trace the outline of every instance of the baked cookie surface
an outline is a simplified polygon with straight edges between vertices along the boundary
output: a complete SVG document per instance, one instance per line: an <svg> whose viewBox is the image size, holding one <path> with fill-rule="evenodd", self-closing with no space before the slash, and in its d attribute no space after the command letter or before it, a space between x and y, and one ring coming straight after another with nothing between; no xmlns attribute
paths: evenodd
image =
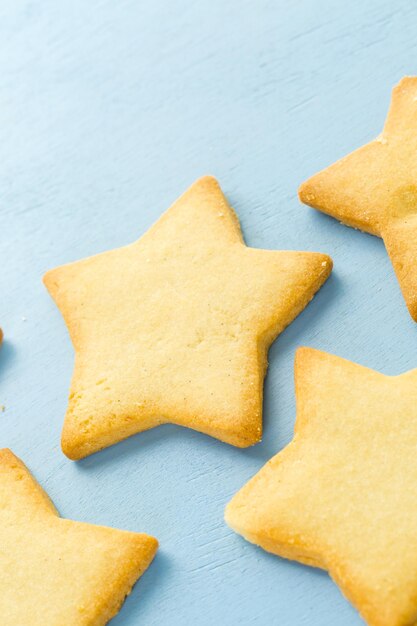
<svg viewBox="0 0 417 626"><path fill-rule="evenodd" d="M302 347L296 354L295 372L297 415L294 439L284 450L270 460L235 496L226 508L226 521L236 531L252 542L278 555L327 570L346 596L357 608L370 626L411 626L417 622L417 369L398 376L387 376L332 355Z"/></svg>
<svg viewBox="0 0 417 626"><path fill-rule="evenodd" d="M272 341L303 309L330 274L332 263L327 255L308 252L255 250L245 246L237 218L213 177L204 177L195 183L140 240L131 245L55 269L45 275L44 281L65 318L75 350L75 366L62 438L63 452L72 459L78 459L136 433L167 422L190 427L237 446L249 446L261 439L263 380L267 363L267 350Z"/></svg>
<svg viewBox="0 0 417 626"><path fill-rule="evenodd" d="M4 449L0 451L0 613L2 626L103 626L118 612L125 598L138 578L144 573L155 555L158 544L154 538L147 535L76 522L60 518L51 501L20 460L10 450Z"/></svg>
<svg viewBox="0 0 417 626"><path fill-rule="evenodd" d="M383 131L379 137L313 176L300 186L299 195L302 202L332 216L346 224L372 234L382 237L396 273L403 295L412 318L417 322L417 91L417 77L406 77L393 89L391 105Z"/></svg>

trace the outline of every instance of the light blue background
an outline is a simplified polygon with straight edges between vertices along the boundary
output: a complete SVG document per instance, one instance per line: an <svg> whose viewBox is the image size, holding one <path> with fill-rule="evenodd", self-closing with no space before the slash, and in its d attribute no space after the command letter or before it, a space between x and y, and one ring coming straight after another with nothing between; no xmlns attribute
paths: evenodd
<svg viewBox="0 0 417 626"><path fill-rule="evenodd" d="M0 417L0 445L9 447L26 462L65 517L155 534L162 544L156 559L113 622L115 626L243 625L316 626L359 626L362 622L325 573L271 556L241 539L223 524L223 508L232 495L274 454L291 439L294 421L293 360L297 345L316 346L392 375L417 366L417 330L407 311L381 240L349 229L299 204L295 193L301 180L380 133L393 86L403 75L415 73L417 9L415 2L302 0L256 1L166 1L102 0L32 1L4 0L0 7L0 321L7 339L0 353L0 403L7 407ZM247 243L256 247L313 250L329 253L335 261L334 274L304 313L284 333L271 349L265 395L263 443L242 451L192 431L168 425L149 431L75 464L61 454L59 442L74 354L63 321L40 281L45 269L125 244L139 237L193 180L206 173L216 175L241 220Z"/></svg>

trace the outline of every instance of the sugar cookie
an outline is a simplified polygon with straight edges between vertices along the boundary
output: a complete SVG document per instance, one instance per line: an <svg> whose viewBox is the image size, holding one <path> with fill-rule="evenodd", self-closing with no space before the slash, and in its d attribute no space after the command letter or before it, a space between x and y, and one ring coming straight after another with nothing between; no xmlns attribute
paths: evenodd
<svg viewBox="0 0 417 626"><path fill-rule="evenodd" d="M382 135L315 175L301 185L299 195L302 202L334 217L348 225L383 238L399 282L403 295L412 318L417 322L417 185L416 181L417 161L417 77L405 77L393 90L391 105Z"/></svg>
<svg viewBox="0 0 417 626"><path fill-rule="evenodd" d="M103 626L118 612L125 598L138 578L143 574L155 555L158 543L154 538L147 535L76 522L60 518L51 501L31 475L25 465L6 448L0 451L0 607L1 623L5 626Z"/></svg>
<svg viewBox="0 0 417 626"><path fill-rule="evenodd" d="M194 184L139 241L131 245L58 268L47 273L43 280L64 316L75 348L75 367L62 439L63 452L72 459L78 459L141 431L169 422L195 429L242 448L255 443L261 438L263 380L267 363L267 350L272 341L303 309L330 274L332 263L329 257L320 253L257 250L245 246L236 215L228 204L215 178L205 177Z"/></svg>
<svg viewBox="0 0 417 626"><path fill-rule="evenodd" d="M273 458L240 490L227 507L226 520L231 527L250 541L278 555L326 569L371 626L410 626L417 621L417 462L417 369L398 376L387 376L332 355L303 347L297 351L295 369L297 416L294 439L285 449Z"/></svg>

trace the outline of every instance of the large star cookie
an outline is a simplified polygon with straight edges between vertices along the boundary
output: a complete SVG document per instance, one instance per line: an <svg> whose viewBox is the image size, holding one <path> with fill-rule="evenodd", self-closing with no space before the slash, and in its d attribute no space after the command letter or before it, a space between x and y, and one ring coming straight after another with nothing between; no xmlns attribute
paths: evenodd
<svg viewBox="0 0 417 626"><path fill-rule="evenodd" d="M299 195L303 202L340 220L346 224L378 236L382 237L394 267L405 300L412 318L417 322L417 77L406 77L394 88L389 113L382 133L379 137L312 177L300 186Z"/></svg>
<svg viewBox="0 0 417 626"><path fill-rule="evenodd" d="M195 183L138 242L125 247L47 272L44 281L65 317L76 353L75 366L62 440L63 451L72 459L78 459L136 433L166 422L187 426L241 447L253 444L261 438L263 380L267 363L267 350L272 341L304 308L329 275L332 264L330 257L319 253L255 250L245 246L236 216L224 197L215 178L205 177Z"/></svg>
<svg viewBox="0 0 417 626"><path fill-rule="evenodd" d="M398 376L387 376L334 356L303 347L297 351L295 369L297 416L294 439L285 449L269 461L260 472L241 489L226 508L226 522L247 539L278 555L326 569L371 626L411 626L417 622L417 369Z"/></svg>
<svg viewBox="0 0 417 626"><path fill-rule="evenodd" d="M150 536L72 521L60 518L51 501L31 475L25 465L8 450L3 448L0 452L0 620L3 626L102 626L116 614L133 585L151 563L157 549L157 541Z"/></svg>

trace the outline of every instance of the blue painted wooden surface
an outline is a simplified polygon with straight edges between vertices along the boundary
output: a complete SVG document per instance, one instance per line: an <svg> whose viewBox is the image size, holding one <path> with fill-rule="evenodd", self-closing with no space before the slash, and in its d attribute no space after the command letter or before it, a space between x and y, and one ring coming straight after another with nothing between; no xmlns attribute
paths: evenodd
<svg viewBox="0 0 417 626"><path fill-rule="evenodd" d="M393 86L403 75L415 73L417 5L410 1L333 2L329 0L258 1L184 0L143 2L99 0L62 2L2 0L0 14L0 322L7 338L0 354L0 403L7 407L0 415L0 445L10 447L28 464L65 517L153 533L162 543L158 556L113 623L119 626L234 625L325 626L359 626L362 622L325 573L273 557L243 541L223 524L223 507L238 488L291 439L294 421L293 356L298 344L318 347L392 374L417 366L417 329L408 314L381 240L349 229L297 203L296 186L309 175L380 133ZM285 332L272 348L265 395L263 442L250 450L238 450L189 430L166 426L144 433L76 464L61 454L59 441L73 359L65 325L41 283L42 272L56 265L128 243L140 236L193 180L207 172L217 176L241 220L248 244L259 247L318 250L331 254L336 265L333 276L305 312Z"/></svg>

